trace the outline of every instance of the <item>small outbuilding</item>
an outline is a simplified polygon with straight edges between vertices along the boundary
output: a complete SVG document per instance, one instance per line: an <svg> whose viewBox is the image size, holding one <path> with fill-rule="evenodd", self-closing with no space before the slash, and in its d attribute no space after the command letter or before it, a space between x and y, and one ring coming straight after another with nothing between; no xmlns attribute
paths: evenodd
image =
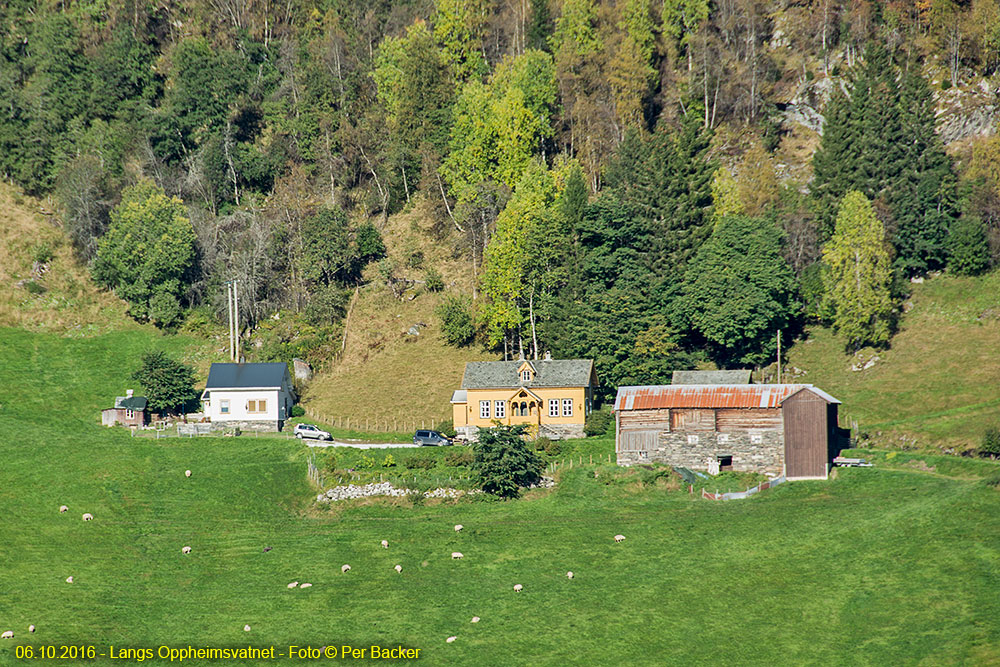
<svg viewBox="0 0 1000 667"><path fill-rule="evenodd" d="M809 384L753 385L746 384L706 385L628 386L619 388L614 407L616 423L616 452L619 466L656 461L699 470L732 470L784 475L790 479L827 478L830 463L846 443L847 431L838 427L838 399Z"/></svg>
<svg viewBox="0 0 1000 667"><path fill-rule="evenodd" d="M128 427L142 427L148 423L147 398L133 395L133 390L128 389L125 396L116 397L114 407L102 410L102 425L110 427L118 424Z"/></svg>

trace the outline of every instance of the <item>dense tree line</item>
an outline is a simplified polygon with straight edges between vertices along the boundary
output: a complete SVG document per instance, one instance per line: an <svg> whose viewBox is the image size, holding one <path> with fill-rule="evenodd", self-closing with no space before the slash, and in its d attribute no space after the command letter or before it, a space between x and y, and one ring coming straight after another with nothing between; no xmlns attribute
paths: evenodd
<svg viewBox="0 0 1000 667"><path fill-rule="evenodd" d="M827 320L844 333L847 347L886 343L903 280L933 270L979 273L1000 260L1000 141L983 140L956 166L935 135L932 83L947 88L998 70L999 0L921 2L821 0L772 6L756 0L710 3L705 0L378 0L364 4L339 0L194 0L54 3L19 0L0 5L0 174L33 194L58 196L69 235L98 280L130 301L133 316L171 328L197 308L225 312L225 282L241 281L243 321L272 333L271 356L292 353L296 327L318 349L334 334L347 303L346 289L361 281L364 267L386 255L379 231L387 216L418 198L457 237L474 274L474 294L449 297L440 312L452 343L467 344L476 336L496 351L594 357L607 384L664 381L670 368L710 360L722 365L761 364L773 357L776 330L793 331L808 318ZM788 88L826 76L833 88L809 184L780 178L773 153L783 132L776 103ZM851 292L841 281L850 246L862 238L871 283ZM399 285L394 266L383 259L379 273L389 285ZM278 326L268 316L288 312L293 324Z"/></svg>

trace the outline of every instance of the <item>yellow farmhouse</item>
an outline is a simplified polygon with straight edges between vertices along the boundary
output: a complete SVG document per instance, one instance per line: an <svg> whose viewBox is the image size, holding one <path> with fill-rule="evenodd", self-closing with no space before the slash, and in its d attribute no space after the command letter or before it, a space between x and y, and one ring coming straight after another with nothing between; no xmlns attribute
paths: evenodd
<svg viewBox="0 0 1000 667"><path fill-rule="evenodd" d="M583 436L584 423L592 408L594 390L598 383L592 360L554 360L547 354L545 360L525 360L467 363L461 387L453 393L452 401L454 426L457 433L473 440L479 428L493 426L495 422L507 425L524 424L532 426L532 433L554 439Z"/></svg>

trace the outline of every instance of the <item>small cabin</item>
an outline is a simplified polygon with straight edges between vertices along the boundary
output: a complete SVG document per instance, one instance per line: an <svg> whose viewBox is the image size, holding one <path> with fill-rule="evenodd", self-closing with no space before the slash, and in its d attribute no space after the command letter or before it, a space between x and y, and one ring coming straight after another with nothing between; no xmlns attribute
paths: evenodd
<svg viewBox="0 0 1000 667"><path fill-rule="evenodd" d="M205 389L201 397L204 412L210 419L213 429L236 428L261 431L280 431L290 414L295 397L287 363L215 363L211 365Z"/></svg>
<svg viewBox="0 0 1000 667"><path fill-rule="evenodd" d="M621 465L656 462L713 472L731 470L783 475L790 479L827 478L830 463L844 444L847 431L838 427L838 399L811 385L797 384L765 385L707 385L632 386L619 388L615 403L617 461Z"/></svg>
<svg viewBox="0 0 1000 667"><path fill-rule="evenodd" d="M133 396L133 390L128 389L125 396L116 397L114 407L102 409L102 425L110 427L118 424L128 427L143 427L149 422L146 397Z"/></svg>

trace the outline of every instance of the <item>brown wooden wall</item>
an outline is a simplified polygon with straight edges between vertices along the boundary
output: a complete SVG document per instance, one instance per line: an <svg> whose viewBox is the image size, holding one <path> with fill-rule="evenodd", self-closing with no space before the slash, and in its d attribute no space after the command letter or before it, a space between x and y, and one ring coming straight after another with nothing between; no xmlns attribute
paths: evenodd
<svg viewBox="0 0 1000 667"><path fill-rule="evenodd" d="M785 473L787 477L822 477L826 475L829 450L830 450L827 401L809 391L801 391L786 399L782 406L784 426L785 461Z"/></svg>
<svg viewBox="0 0 1000 667"><path fill-rule="evenodd" d="M619 416L620 429L623 431L645 430L668 431L670 426L670 409L661 409L635 410L620 411Z"/></svg>
<svg viewBox="0 0 1000 667"><path fill-rule="evenodd" d="M711 409L683 409L676 408L671 409L670 422L670 430L675 431L714 431L716 428L715 417L715 410Z"/></svg>
<svg viewBox="0 0 1000 667"><path fill-rule="evenodd" d="M731 408L717 410L717 427L720 432L726 432L750 430L780 430L782 426L782 414L780 408L755 408L739 409Z"/></svg>

